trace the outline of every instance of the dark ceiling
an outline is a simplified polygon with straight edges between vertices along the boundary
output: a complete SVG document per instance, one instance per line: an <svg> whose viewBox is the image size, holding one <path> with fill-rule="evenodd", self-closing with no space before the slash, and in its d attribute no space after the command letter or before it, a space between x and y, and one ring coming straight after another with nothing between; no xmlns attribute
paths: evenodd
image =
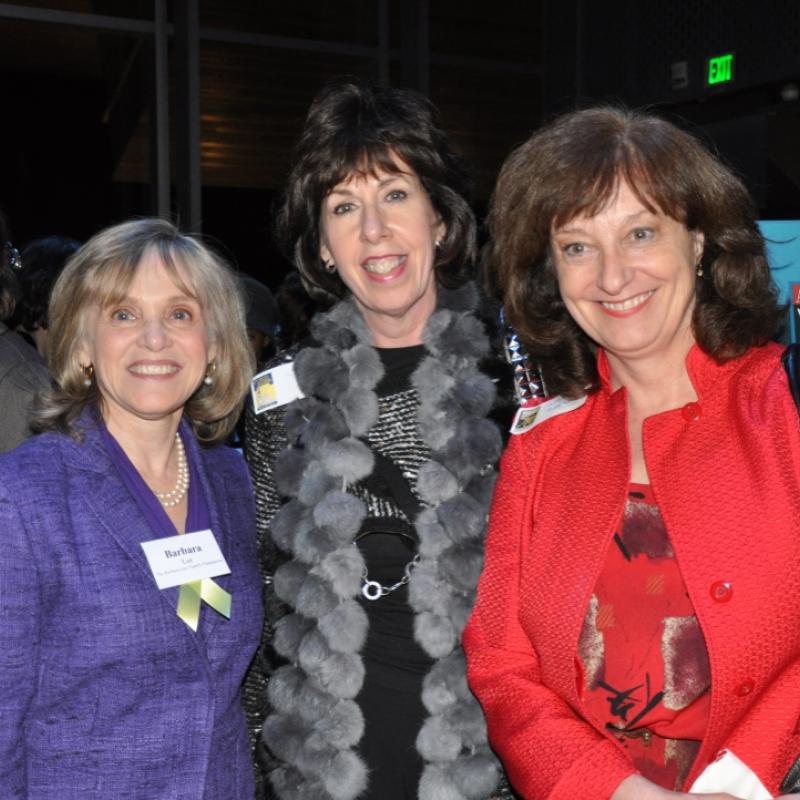
<svg viewBox="0 0 800 800"><path fill-rule="evenodd" d="M259 0L199 0L201 155L204 230L222 239L236 260L250 261L257 249L269 249L269 207L284 178L290 151L311 98L325 81L340 73L379 79L381 34L388 43L386 73L392 85L414 85L418 74L414 70L421 39L413 10L427 7L424 85L474 175L476 207L485 205L499 165L512 146L524 139L541 118L541 10L538 2L503 2L503 13L488 13L485 2L430 0L415 7L416 0L336 0L297 0L278 2ZM55 231L85 238L101 226L130 215L153 213L153 36L82 28L50 17L60 12L152 21L153 0L26 0L2 6L31 10L27 20L0 18L0 80L14 123L0 132L0 207L6 210L20 241ZM171 41L169 62L172 168L175 172L176 49Z"/></svg>
<svg viewBox="0 0 800 800"><path fill-rule="evenodd" d="M506 0L493 4L481 0L199 0L199 94L202 225L243 268L256 272L267 262L277 277L286 267L273 250L270 234L271 207L284 179L290 151L311 98L326 80L343 72L421 89L433 99L474 177L476 211L483 213L501 160L552 111L605 99L655 105L689 122L745 174L765 217L800 217L800 101L800 28L800 5L794 0L771 0L766 6L653 0ZM83 239L105 225L130 216L156 213L153 32L99 30L94 20L124 20L127 27L152 23L155 0L23 0L0 4L0 81L4 109L0 131L0 207L8 213L18 241L57 232ZM180 69L174 38L170 38L168 65L172 181L183 154L178 133ZM737 81L716 91L703 86L701 75L708 56L729 50L737 53ZM675 62L685 62L690 84L677 91L670 79ZM170 23L189 0L171 0L166 7Z"/></svg>

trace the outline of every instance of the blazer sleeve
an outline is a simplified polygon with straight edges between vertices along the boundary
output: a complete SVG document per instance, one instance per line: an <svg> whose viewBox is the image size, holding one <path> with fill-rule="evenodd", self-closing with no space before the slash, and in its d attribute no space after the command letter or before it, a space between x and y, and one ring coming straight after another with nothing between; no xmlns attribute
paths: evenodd
<svg viewBox="0 0 800 800"><path fill-rule="evenodd" d="M520 561L525 537L530 535L528 507L532 488L529 435L513 437L502 459L490 517L484 568L479 584L477 602L464 634L463 642L468 662L468 679L485 712L490 742L503 762L515 790L530 800L607 800L623 779L637 771L619 748L579 717L560 696L543 684L536 647L519 622L519 606L524 601Z"/></svg>
<svg viewBox="0 0 800 800"><path fill-rule="evenodd" d="M9 495L7 487L0 478L0 530L2 537L0 552L0 721L0 798L27 798L27 759L24 733L26 716L34 695L39 666L41 612L40 579L36 565L35 555L19 512Z"/></svg>

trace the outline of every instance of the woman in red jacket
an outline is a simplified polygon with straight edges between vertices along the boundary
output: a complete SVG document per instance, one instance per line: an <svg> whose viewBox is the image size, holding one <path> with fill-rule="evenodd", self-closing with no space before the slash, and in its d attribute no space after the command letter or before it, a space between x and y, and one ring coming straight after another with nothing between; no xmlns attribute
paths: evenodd
<svg viewBox="0 0 800 800"><path fill-rule="evenodd" d="M570 113L537 133L509 157L500 175L491 210L492 255L510 321L539 363L551 399L518 418L496 490L477 605L464 635L470 683L485 709L491 740L519 793L529 800L657 800L707 791L706 797L760 800L792 790L786 774L800 752L800 592L795 590L800 559L800 430L778 345L769 342L781 318L751 200L743 184L692 137L654 116L607 108Z"/></svg>

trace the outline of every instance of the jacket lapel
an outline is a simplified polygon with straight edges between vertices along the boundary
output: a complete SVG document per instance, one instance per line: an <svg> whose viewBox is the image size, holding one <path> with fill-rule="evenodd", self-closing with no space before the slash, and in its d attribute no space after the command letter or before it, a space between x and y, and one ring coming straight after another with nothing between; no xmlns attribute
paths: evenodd
<svg viewBox="0 0 800 800"><path fill-rule="evenodd" d="M154 579L141 544L157 537L146 521L137 504L120 477L103 444L99 431L96 426L86 427L84 442L72 450L69 458L75 470L76 493L83 498L97 520L98 525L104 529L141 573L143 582L153 590L153 601L167 604L180 627L186 626L176 615L178 588L159 590Z"/></svg>

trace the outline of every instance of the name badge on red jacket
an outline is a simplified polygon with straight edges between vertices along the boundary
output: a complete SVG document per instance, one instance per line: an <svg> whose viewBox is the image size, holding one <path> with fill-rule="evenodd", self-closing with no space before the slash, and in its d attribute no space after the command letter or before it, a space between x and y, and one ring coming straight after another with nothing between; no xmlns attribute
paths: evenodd
<svg viewBox="0 0 800 800"><path fill-rule="evenodd" d="M571 399L559 396L543 401L534 401L519 408L513 421L510 432L515 435L523 433L551 418L577 409L586 402L587 397L585 395L579 398Z"/></svg>

